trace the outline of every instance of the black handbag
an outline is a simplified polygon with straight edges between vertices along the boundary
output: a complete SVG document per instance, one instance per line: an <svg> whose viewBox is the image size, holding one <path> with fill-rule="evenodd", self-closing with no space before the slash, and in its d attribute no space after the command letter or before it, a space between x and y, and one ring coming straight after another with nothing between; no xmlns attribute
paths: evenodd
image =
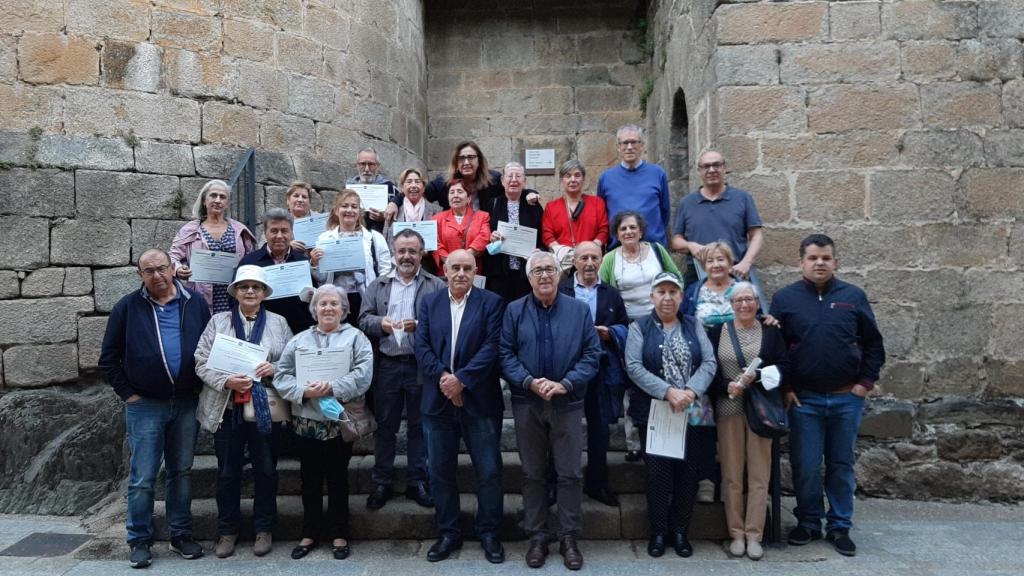
<svg viewBox="0 0 1024 576"><path fill-rule="evenodd" d="M780 438L788 434L790 429L788 416L780 389L765 390L759 377L755 382L748 386L744 393L744 410L748 425L753 432L758 436L770 439ZM747 365L732 321L727 326L732 344L741 367Z"/></svg>

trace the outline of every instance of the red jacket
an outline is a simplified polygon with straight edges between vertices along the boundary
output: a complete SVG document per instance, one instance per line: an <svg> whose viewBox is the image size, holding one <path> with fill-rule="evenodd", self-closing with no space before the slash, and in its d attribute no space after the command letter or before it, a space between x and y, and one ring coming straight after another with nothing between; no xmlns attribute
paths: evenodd
<svg viewBox="0 0 1024 576"><path fill-rule="evenodd" d="M609 229L607 213L605 203L601 198L591 195L580 195L584 205L580 215L574 222L570 222L564 197L558 198L548 202L545 208L542 223L542 238L545 245L549 247L554 242L568 246L574 246L584 241L599 241L603 247L607 245L609 237Z"/></svg>
<svg viewBox="0 0 1024 576"><path fill-rule="evenodd" d="M491 231L489 214L485 211L468 208L463 219L463 224L458 223L451 208L433 216L433 220L438 221L438 246L433 255L439 271L443 274L443 263L453 251L464 248L471 248L476 251L477 274L483 274L482 256L490 239ZM468 222L469 226L468 234L465 227Z"/></svg>

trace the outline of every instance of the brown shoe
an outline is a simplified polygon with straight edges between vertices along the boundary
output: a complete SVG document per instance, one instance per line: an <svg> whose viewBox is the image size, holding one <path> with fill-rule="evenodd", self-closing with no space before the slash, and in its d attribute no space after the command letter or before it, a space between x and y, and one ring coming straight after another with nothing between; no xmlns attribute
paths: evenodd
<svg viewBox="0 0 1024 576"><path fill-rule="evenodd" d="M256 536L253 548L254 555L260 557L269 553L272 549L272 534L269 532L258 532Z"/></svg>
<svg viewBox="0 0 1024 576"><path fill-rule="evenodd" d="M564 566L570 570L580 570L583 564L583 556L579 550L574 536L568 535L562 538L560 544L560 554L564 557Z"/></svg>
<svg viewBox="0 0 1024 576"><path fill-rule="evenodd" d="M549 551L546 540L538 539L530 541L530 545L525 557L526 564L531 568L539 568L543 566Z"/></svg>

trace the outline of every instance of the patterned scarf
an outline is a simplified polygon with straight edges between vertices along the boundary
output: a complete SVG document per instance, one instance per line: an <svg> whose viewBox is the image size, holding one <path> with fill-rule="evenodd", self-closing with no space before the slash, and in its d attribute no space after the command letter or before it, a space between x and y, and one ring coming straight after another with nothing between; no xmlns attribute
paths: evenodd
<svg viewBox="0 0 1024 576"><path fill-rule="evenodd" d="M245 322L241 314L237 303L233 303L231 310L231 319L236 338L255 344L260 344L266 323L266 311L261 305L251 331L247 338L245 331ZM251 389L253 406L256 418L257 430L264 435L270 435L272 431L272 421L267 393L261 381L254 381ZM235 409L235 413L239 414L243 411Z"/></svg>

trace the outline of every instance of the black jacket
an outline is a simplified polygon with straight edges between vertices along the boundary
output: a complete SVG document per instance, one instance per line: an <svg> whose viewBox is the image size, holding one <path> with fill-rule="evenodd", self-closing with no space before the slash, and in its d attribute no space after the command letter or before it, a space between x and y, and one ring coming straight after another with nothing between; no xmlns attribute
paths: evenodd
<svg viewBox="0 0 1024 576"><path fill-rule="evenodd" d="M316 323L309 312L309 305L301 301L297 295L289 297L269 300L264 301L264 306L268 311L283 316L287 322L293 334L297 334L310 327ZM246 265L254 265L266 268L275 264L265 245L242 258L239 262L239 266ZM309 259L304 252L293 249L289 251L286 262L305 261Z"/></svg>
<svg viewBox="0 0 1024 576"><path fill-rule="evenodd" d="M504 197L504 190L501 180L501 174L494 170L489 170L489 174L491 178L489 185L476 193L479 208L486 210L486 207L490 206L495 198ZM445 210L449 210L447 179L446 175L440 175L428 183L423 196L429 201L436 202Z"/></svg>
<svg viewBox="0 0 1024 576"><path fill-rule="evenodd" d="M503 254L493 255L486 253L484 257L484 269L488 278L513 276L525 278L525 259ZM526 200L527 195L537 191L524 189L519 200L519 225L531 228L537 229L536 248L543 250L541 223L543 215L543 207L539 204L531 205ZM504 195L493 200L486 210L489 214L492 231L497 231L497 221L509 222L508 204ZM509 266L509 261L512 257L518 259L521 263L519 270L512 270Z"/></svg>
<svg viewBox="0 0 1024 576"><path fill-rule="evenodd" d="M782 333L779 328L762 324L762 336L760 350L757 357L761 358L763 367L776 365L783 379L779 388L785 391L787 383L788 360L786 353L786 345ZM709 395L716 397L727 395L727 382L722 373L722 365L719 354L719 350L724 324L718 324L708 329L708 336L715 351L718 367L714 378L708 390ZM732 346L727 334L725 345ZM754 358L743 358L748 365Z"/></svg>

